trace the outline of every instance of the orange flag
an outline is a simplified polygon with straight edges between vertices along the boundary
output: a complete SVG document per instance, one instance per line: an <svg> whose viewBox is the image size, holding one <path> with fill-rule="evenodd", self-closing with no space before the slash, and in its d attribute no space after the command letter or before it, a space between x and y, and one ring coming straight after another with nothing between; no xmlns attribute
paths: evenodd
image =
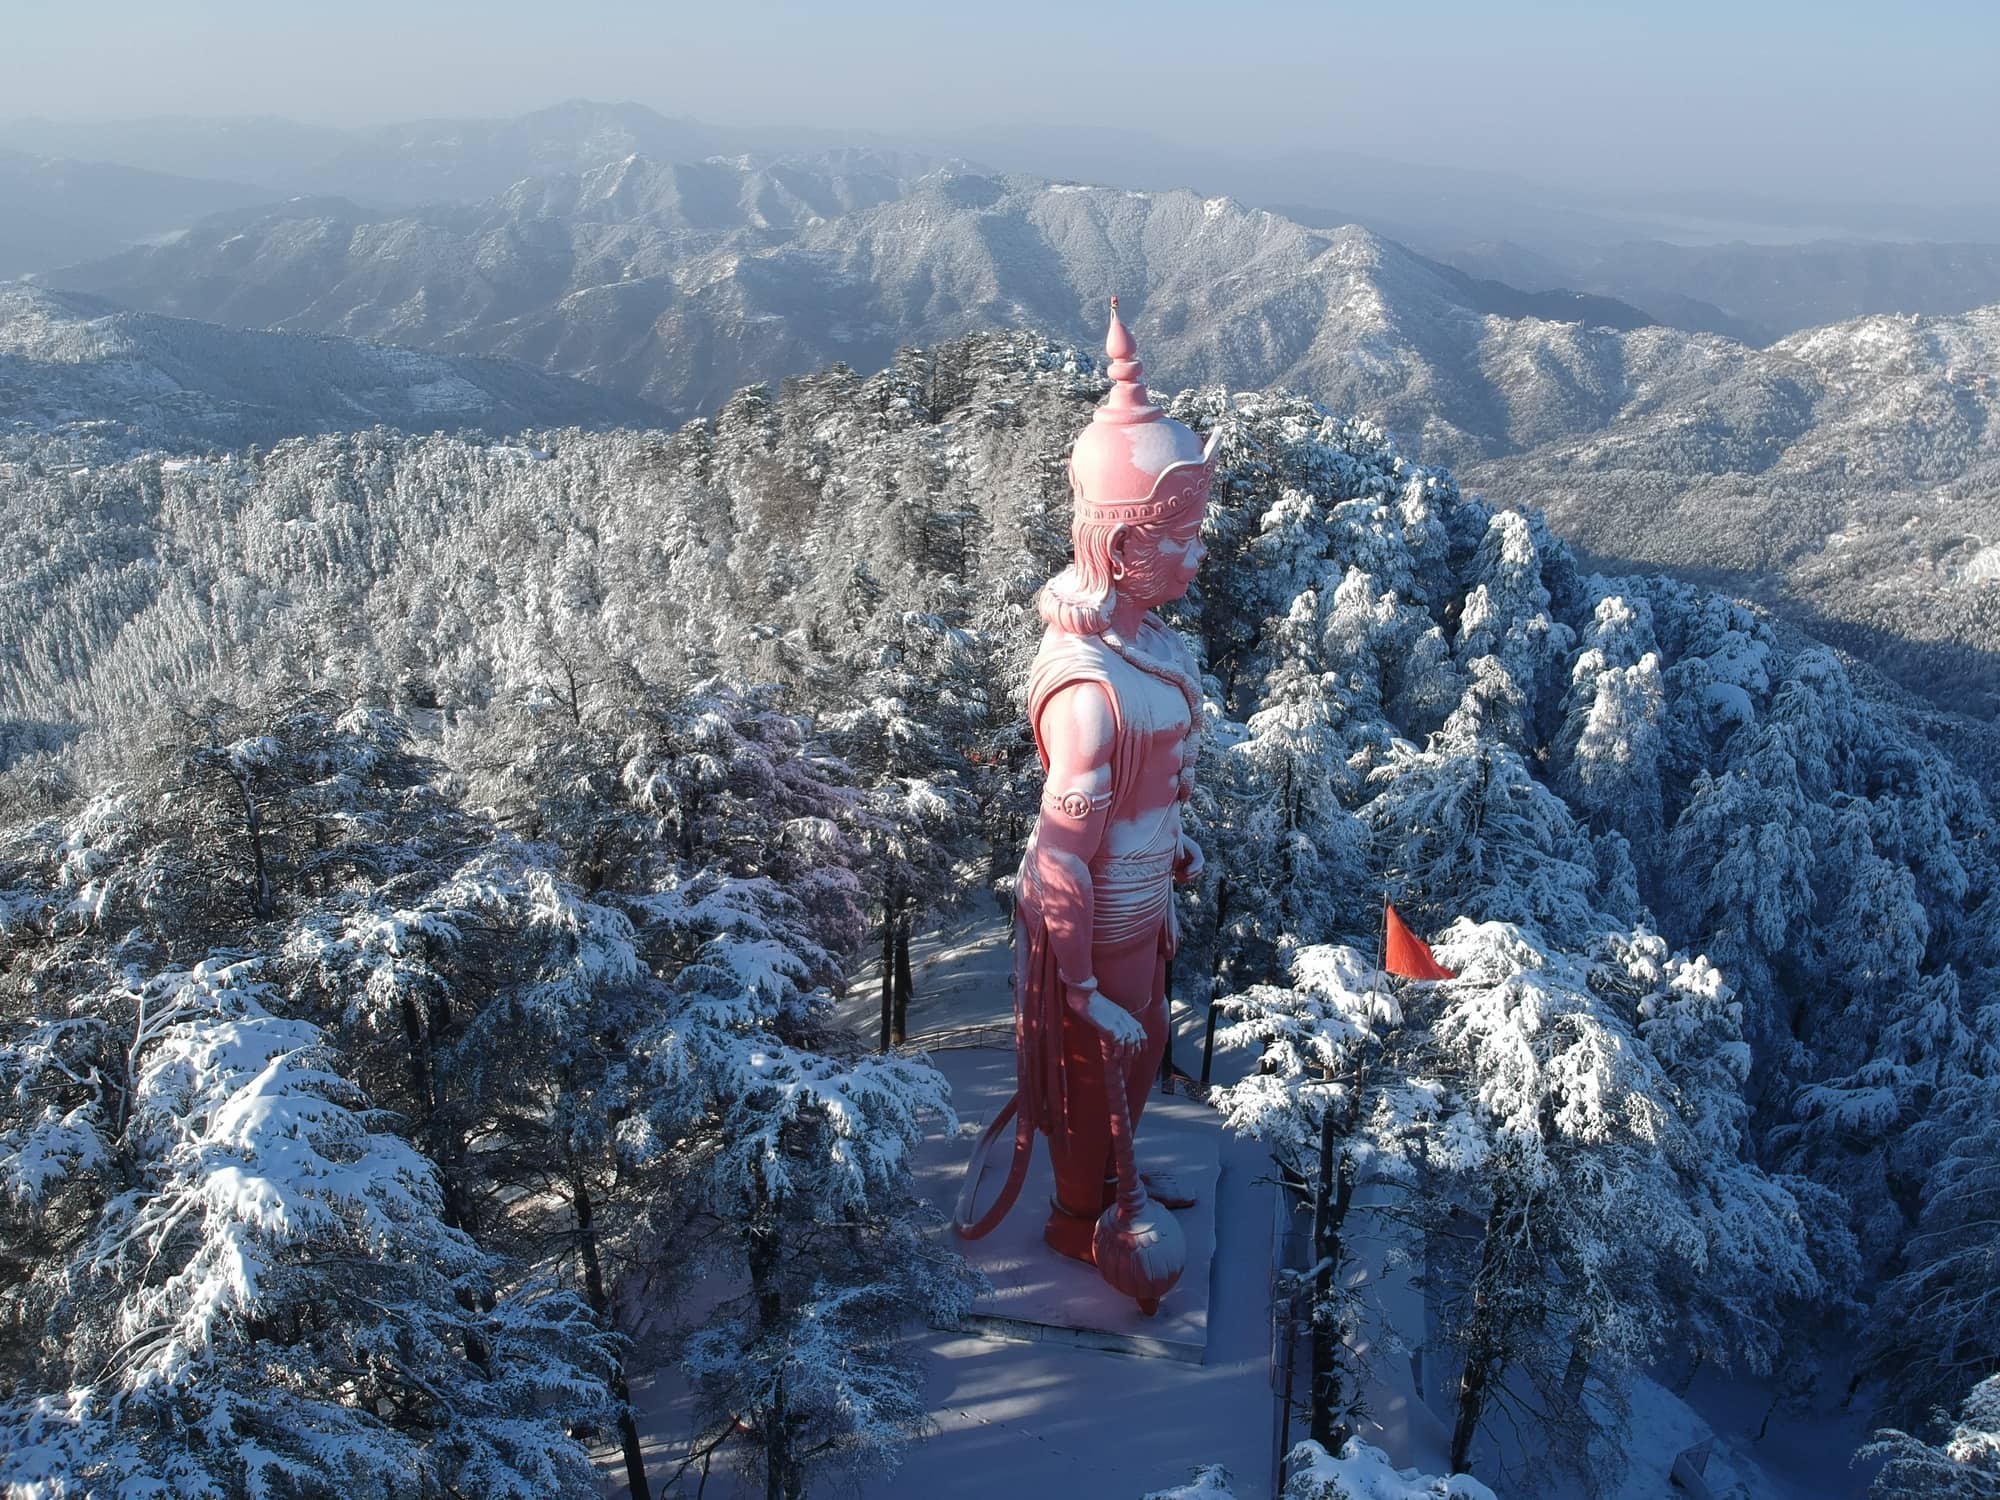
<svg viewBox="0 0 2000 1500"><path fill-rule="evenodd" d="M1437 961L1431 949L1408 928L1391 904L1385 903L1385 968L1388 973L1402 977L1424 980L1450 979L1456 977L1455 971L1444 968Z"/></svg>

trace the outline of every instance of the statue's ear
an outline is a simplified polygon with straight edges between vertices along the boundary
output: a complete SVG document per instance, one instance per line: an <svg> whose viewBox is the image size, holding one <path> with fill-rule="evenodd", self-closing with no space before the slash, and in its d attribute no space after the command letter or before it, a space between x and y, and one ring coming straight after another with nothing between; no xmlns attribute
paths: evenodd
<svg viewBox="0 0 2000 1500"><path fill-rule="evenodd" d="M1127 547L1131 534L1131 529L1128 525L1121 523L1114 527L1108 540L1108 552L1111 576L1114 582L1122 581L1127 567L1126 559Z"/></svg>

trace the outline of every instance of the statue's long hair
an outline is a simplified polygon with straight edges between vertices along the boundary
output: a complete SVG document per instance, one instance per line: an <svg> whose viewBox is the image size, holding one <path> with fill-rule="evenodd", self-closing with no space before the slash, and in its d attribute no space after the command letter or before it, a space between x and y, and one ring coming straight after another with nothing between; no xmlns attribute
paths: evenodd
<svg viewBox="0 0 2000 1500"><path fill-rule="evenodd" d="M1202 688L1197 676L1178 662L1155 656L1120 638L1110 625L1118 601L1112 547L1120 524L1130 526L1124 576L1142 596L1157 597L1155 570L1164 570L1156 544L1165 530L1153 524L1105 523L1078 520L1072 527L1074 558L1070 566L1048 581L1037 595L1037 609L1046 624L1072 635L1096 637L1133 667L1178 689L1187 705L1192 733L1184 748L1179 793L1183 800L1193 792L1197 748L1204 724ZM1165 628L1158 616L1149 613L1145 621ZM1175 650L1184 657L1187 647L1180 643Z"/></svg>
<svg viewBox="0 0 2000 1500"><path fill-rule="evenodd" d="M1044 585L1037 595L1037 610L1046 624L1074 635L1104 635L1118 603L1113 553L1114 542L1121 527L1128 533L1124 576L1141 595L1154 592L1157 571L1165 571L1156 544L1166 533L1157 525L1078 520L1072 526L1073 562Z"/></svg>

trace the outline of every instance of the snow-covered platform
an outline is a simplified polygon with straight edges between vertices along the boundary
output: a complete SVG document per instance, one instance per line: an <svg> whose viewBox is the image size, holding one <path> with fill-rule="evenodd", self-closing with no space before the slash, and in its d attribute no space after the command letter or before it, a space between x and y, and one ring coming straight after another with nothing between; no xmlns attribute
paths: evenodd
<svg viewBox="0 0 2000 1500"><path fill-rule="evenodd" d="M1275 1443L1270 1331L1272 1190L1265 1147L1232 1137L1203 1105L1154 1091L1137 1135L1140 1161L1198 1175L1172 1152L1184 1131L1207 1163L1205 1204L1179 1215L1190 1240L1191 1267L1152 1320L1119 1308L1113 1318L1075 1319L1102 1334L1119 1334L1124 1318L1144 1337L1185 1344L1190 1336L1179 1320L1199 1318L1201 1351L1189 1357L1124 1358L1142 1350L1086 1342L1090 1329L1021 1320L1038 1331L911 1329L909 1343L926 1368L924 1400L933 1426L895 1470L857 1477L859 1500L1026 1494L1130 1496L1186 1482L1195 1462L1226 1464L1242 1496L1271 1493ZM921 1190L949 1212L977 1135L1014 1089L1009 930L1002 915L988 905L946 931L921 935L912 946L916 993L910 1008L911 1050L924 1050L953 1083L953 1104L971 1136L936 1131L914 1163ZM1045 1275L1074 1277L1093 1297L1110 1295L1092 1269L1059 1259L1039 1243L1049 1185L1040 1145L1036 1172L1004 1226L986 1241L991 1254L1019 1230L1016 1258ZM676 1374L634 1382L650 1461L663 1473L686 1456L692 1399ZM877 1034L876 974L859 973L839 1016L865 1038ZM1176 1006L1176 1056L1186 1064L1199 1057L1199 1016ZM705 1489L709 1500L734 1500L762 1490L719 1470ZM1004 1282L974 1244L951 1238L996 1280L995 1306L1005 1303ZM625 1494L614 1453L606 1452L606 1500Z"/></svg>
<svg viewBox="0 0 2000 1500"><path fill-rule="evenodd" d="M1038 1139L1032 1168L1014 1209L985 1239L954 1242L969 1263L986 1274L995 1290L979 1300L961 1326L970 1333L1011 1340L1056 1343L1201 1364L1206 1354L1222 1131L1211 1110L1183 1096L1153 1093L1136 1135L1142 1169L1165 1168L1199 1196L1195 1206L1177 1212L1188 1246L1188 1267L1152 1317L1142 1314L1133 1300L1112 1291L1093 1268L1053 1253L1040 1238L1053 1185L1045 1146ZM938 1050L931 1059L951 1081L955 1106L964 1120L981 1128L1003 1107L1015 1084L1012 1048L985 1047ZM919 1162L919 1181L935 1203L950 1212L973 1141L933 1138Z"/></svg>

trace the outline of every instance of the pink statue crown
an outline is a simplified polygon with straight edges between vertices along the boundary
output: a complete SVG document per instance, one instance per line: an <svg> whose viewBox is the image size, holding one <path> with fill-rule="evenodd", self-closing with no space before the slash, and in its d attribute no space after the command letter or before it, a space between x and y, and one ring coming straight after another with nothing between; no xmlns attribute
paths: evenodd
<svg viewBox="0 0 2000 1500"><path fill-rule="evenodd" d="M1120 318L1114 296L1106 345L1112 389L1094 413L1092 424L1076 441L1069 466L1077 522L1167 526L1200 514L1210 495L1218 438L1213 433L1205 446L1192 430L1168 416L1150 401L1133 337Z"/></svg>

